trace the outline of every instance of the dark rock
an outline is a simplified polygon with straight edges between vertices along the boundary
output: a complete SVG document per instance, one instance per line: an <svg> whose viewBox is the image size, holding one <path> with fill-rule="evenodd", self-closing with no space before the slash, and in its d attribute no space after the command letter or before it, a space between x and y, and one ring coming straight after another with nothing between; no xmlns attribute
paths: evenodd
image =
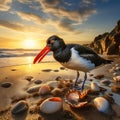
<svg viewBox="0 0 120 120"><path fill-rule="evenodd" d="M108 100L111 104L115 103L114 99L108 94L107 96L107 94L103 96L104 98Z"/></svg>
<svg viewBox="0 0 120 120"><path fill-rule="evenodd" d="M42 82L42 80L35 80L34 83L37 84L41 84Z"/></svg>
<svg viewBox="0 0 120 120"><path fill-rule="evenodd" d="M112 92L114 92L120 94L120 86L112 86L111 90L112 88Z"/></svg>
<svg viewBox="0 0 120 120"><path fill-rule="evenodd" d="M107 86L111 83L110 80L108 80L104 79L106 80L101 80L100 83L102 83L102 84Z"/></svg>
<svg viewBox="0 0 120 120"><path fill-rule="evenodd" d="M66 68L64 67L60 67L61 70L64 70Z"/></svg>
<svg viewBox="0 0 120 120"><path fill-rule="evenodd" d="M5 82L1 84L2 87L7 88L12 87L10 86L14 83L9 82Z"/></svg>
<svg viewBox="0 0 120 120"><path fill-rule="evenodd" d="M62 78L59 76L55 78L56 81L60 81Z"/></svg>
<svg viewBox="0 0 120 120"><path fill-rule="evenodd" d="M16 71L16 69L11 69L11 71Z"/></svg>
<svg viewBox="0 0 120 120"><path fill-rule="evenodd" d="M27 111L28 109L28 103L25 101L19 101L12 109L12 111L11 109L12 114L17 115Z"/></svg>
<svg viewBox="0 0 120 120"><path fill-rule="evenodd" d="M59 72L59 70L54 70L54 72Z"/></svg>
<svg viewBox="0 0 120 120"><path fill-rule="evenodd" d="M39 88L42 86L35 85L37 86L33 86L27 89L27 92L30 93L34 93L39 91Z"/></svg>
<svg viewBox="0 0 120 120"><path fill-rule="evenodd" d="M41 71L45 72L49 72L53 70L50 69L45 69Z"/></svg>
<svg viewBox="0 0 120 120"><path fill-rule="evenodd" d="M101 79L105 77L103 76L105 75L102 74L94 76L95 79Z"/></svg>
<svg viewBox="0 0 120 120"><path fill-rule="evenodd" d="M29 81L31 81L33 78L33 76L26 76L25 79Z"/></svg>

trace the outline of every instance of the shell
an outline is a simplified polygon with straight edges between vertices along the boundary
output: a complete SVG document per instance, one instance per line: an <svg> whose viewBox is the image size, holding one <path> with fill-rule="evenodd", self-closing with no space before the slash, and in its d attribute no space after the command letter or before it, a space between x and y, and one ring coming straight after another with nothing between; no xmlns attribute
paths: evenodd
<svg viewBox="0 0 120 120"><path fill-rule="evenodd" d="M98 97L94 99L93 102L98 111L105 113L109 113L108 112L110 108L110 104L109 103L105 98L101 97Z"/></svg>
<svg viewBox="0 0 120 120"><path fill-rule="evenodd" d="M50 93L51 90L49 86L47 85L43 85L45 86L41 86L39 90L39 94L42 95L44 95Z"/></svg>
<svg viewBox="0 0 120 120"><path fill-rule="evenodd" d="M74 90L69 90L65 97L65 102L69 104L71 107L78 108L82 107L88 103L89 102L85 101L85 97L87 96L88 91L86 90L82 92L81 92Z"/></svg>
<svg viewBox="0 0 120 120"><path fill-rule="evenodd" d="M47 114L51 114L56 112L60 110L61 108L62 110L62 105L63 103L61 98L59 97L52 97L50 98L49 98L43 101L40 105L40 111Z"/></svg>
<svg viewBox="0 0 120 120"><path fill-rule="evenodd" d="M91 90L96 92L100 91L100 89L98 85L96 84L98 83L92 82L91 85Z"/></svg>

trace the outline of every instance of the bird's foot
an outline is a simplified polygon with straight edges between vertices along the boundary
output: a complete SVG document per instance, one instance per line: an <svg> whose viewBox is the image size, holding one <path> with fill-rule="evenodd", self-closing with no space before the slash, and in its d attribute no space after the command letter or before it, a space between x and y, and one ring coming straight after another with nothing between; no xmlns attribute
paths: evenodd
<svg viewBox="0 0 120 120"><path fill-rule="evenodd" d="M81 87L79 85L75 85L74 84L73 89L77 90L82 91Z"/></svg>

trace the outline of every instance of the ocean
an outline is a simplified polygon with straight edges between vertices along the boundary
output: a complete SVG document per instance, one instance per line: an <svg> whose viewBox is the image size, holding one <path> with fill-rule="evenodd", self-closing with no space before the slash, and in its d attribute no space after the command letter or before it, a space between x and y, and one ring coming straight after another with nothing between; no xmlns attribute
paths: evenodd
<svg viewBox="0 0 120 120"><path fill-rule="evenodd" d="M18 65L22 65L33 64L33 61L35 57L40 51L41 50L35 49L0 49L0 68L3 67L14 66ZM55 61L52 55L52 52L51 52L49 53L48 53L44 59L43 58L42 62L53 62Z"/></svg>

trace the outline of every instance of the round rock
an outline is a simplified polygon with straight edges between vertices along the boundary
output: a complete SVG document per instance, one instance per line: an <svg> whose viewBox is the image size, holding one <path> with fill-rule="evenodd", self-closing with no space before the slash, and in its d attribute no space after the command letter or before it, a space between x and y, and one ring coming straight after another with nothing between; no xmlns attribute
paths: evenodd
<svg viewBox="0 0 120 120"><path fill-rule="evenodd" d="M27 111L29 107L28 108L28 103L25 101L20 101L17 103L16 104L12 109L12 111L11 109L12 114L17 115L23 113Z"/></svg>
<svg viewBox="0 0 120 120"><path fill-rule="evenodd" d="M35 80L34 83L37 84L41 84L42 82L42 80Z"/></svg>
<svg viewBox="0 0 120 120"><path fill-rule="evenodd" d="M1 84L2 87L7 88L11 87L12 83L10 82L5 82Z"/></svg>
<svg viewBox="0 0 120 120"><path fill-rule="evenodd" d="M107 86L111 83L110 80L104 79L105 80L101 80L100 83Z"/></svg>
<svg viewBox="0 0 120 120"><path fill-rule="evenodd" d="M26 76L25 79L29 81L31 81L33 78L33 76Z"/></svg>
<svg viewBox="0 0 120 120"><path fill-rule="evenodd" d="M111 90L112 88L112 92L114 92L120 94L120 86L112 86Z"/></svg>
<svg viewBox="0 0 120 120"><path fill-rule="evenodd" d="M35 86L33 86L27 89L27 92L30 93L38 92L40 87L42 86L38 85L40 86L37 85Z"/></svg>

